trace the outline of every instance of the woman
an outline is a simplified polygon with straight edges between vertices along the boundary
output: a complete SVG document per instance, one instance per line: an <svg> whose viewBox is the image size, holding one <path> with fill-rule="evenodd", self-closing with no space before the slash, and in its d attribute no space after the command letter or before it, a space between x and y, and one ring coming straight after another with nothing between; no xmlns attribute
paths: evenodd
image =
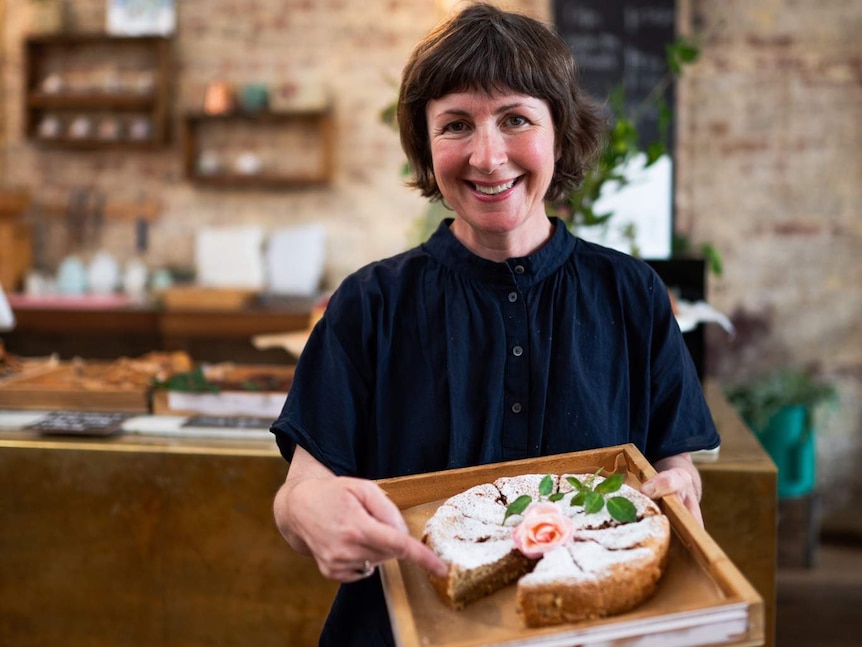
<svg viewBox="0 0 862 647"><path fill-rule="evenodd" d="M630 257L574 238L561 222L547 217L543 203L576 185L599 149L601 119L577 84L575 64L567 47L555 33L532 19L475 4L440 26L417 46L404 71L398 106L402 143L416 174L413 183L426 197L444 200L454 213L423 246L363 268L345 280L331 298L325 315L315 328L297 366L294 384L273 430L291 469L273 504L277 526L292 547L315 558L322 575L343 582L324 629L321 645L388 645L393 643L376 565L393 557L406 559L441 575L446 565L409 534L398 510L370 480L634 442L660 472L642 487L650 497L676 493L699 520L700 477L686 452L718 446L719 440L661 281L647 265Z"/></svg>

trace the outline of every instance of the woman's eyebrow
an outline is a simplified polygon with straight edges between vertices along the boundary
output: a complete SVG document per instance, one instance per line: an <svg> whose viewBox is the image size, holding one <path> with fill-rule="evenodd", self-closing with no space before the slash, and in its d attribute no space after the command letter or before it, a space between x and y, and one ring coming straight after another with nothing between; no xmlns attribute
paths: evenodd
<svg viewBox="0 0 862 647"><path fill-rule="evenodd" d="M523 108L532 109L531 106L523 102L514 102L516 103L506 104L499 107L494 110L493 114L497 114L518 108ZM449 108L433 116L447 115L468 116L471 114L469 110L458 108Z"/></svg>

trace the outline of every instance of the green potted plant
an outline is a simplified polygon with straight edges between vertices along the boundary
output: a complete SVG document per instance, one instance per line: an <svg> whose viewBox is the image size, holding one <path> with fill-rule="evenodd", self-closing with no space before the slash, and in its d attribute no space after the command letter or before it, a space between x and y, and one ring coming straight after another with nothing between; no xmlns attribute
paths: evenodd
<svg viewBox="0 0 862 647"><path fill-rule="evenodd" d="M606 189L615 187L622 188L629 182L624 171L637 158L643 158L644 168L649 168L670 154L669 147L671 120L671 111L664 98L667 88L680 77L685 66L697 60L701 49L695 40L681 36L665 46L667 71L640 104L629 108L626 103L623 84L619 85L612 91L607 103L611 117L611 127L597 165L587 173L581 185L575 190L548 205L548 212L559 217L574 234L586 228L607 226L614 212L596 212L595 205ZM695 250L686 236L673 233L671 255L678 257L702 255L709 270L718 277L723 272L721 254L711 243L705 243ZM652 109L658 112L659 139L655 141L644 141L640 132L641 119ZM631 223L624 228L622 235L630 244L630 253L639 257L640 251L636 243L637 233Z"/></svg>
<svg viewBox="0 0 862 647"><path fill-rule="evenodd" d="M814 413L820 405L837 401L837 391L832 384L816 378L811 372L798 369L785 368L725 387L725 392L730 402L752 430L778 467L778 492L780 499L805 495L815 487L816 459L814 428Z"/></svg>

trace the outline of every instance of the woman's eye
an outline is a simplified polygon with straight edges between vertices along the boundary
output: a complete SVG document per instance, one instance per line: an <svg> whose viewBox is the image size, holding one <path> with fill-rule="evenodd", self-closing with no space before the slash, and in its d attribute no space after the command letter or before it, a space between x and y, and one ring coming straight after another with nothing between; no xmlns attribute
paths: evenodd
<svg viewBox="0 0 862 647"><path fill-rule="evenodd" d="M507 125L516 127L525 125L528 123L527 119L522 116L518 115L512 115L506 118Z"/></svg>
<svg viewBox="0 0 862 647"><path fill-rule="evenodd" d="M464 122L456 121L448 124L443 128L444 132L461 133L466 129L466 125Z"/></svg>

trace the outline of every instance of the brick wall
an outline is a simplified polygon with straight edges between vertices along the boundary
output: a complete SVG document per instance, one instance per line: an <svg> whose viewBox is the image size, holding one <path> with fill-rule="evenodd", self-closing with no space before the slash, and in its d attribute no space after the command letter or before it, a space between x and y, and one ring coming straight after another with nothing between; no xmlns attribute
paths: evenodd
<svg viewBox="0 0 862 647"><path fill-rule="evenodd" d="M687 0L681 3L690 29L704 37L702 59L686 71L679 92L680 103L677 201L679 229L696 241L712 241L724 254L725 276L709 280L710 301L732 316L740 332L733 341L718 330L709 330L709 371L723 380L736 379L782 365L811 366L840 387L842 403L820 422L818 486L824 491L824 523L862 533L862 524L846 513L862 493L857 467L862 457L862 228L862 127L862 5L851 1Z"/></svg>
<svg viewBox="0 0 862 647"><path fill-rule="evenodd" d="M94 186L109 193L109 199L130 202L140 199L159 199L165 208L152 233L148 261L152 266L191 266L194 232L206 225L254 222L270 228L312 221L325 223L329 236L328 278L331 285L362 263L403 250L411 241L413 225L425 209L424 199L402 186L400 170L404 160L396 133L380 121L379 112L394 100L401 68L411 49L452 2L413 0L186 0L179 2L176 53L174 132L178 132L182 112L201 109L205 86L216 78L236 84L259 82L275 85L290 83L313 92L329 92L337 122L336 179L330 188L275 192L199 189L183 180L179 142L157 153L38 151L22 139L21 79L21 42L27 16L23 3L10 3L7 13L4 70L8 143L3 152L9 168L7 182L32 186L38 202L62 205L73 187ZM105 0L78 0L66 3L68 27L77 31L100 31L104 26ZM123 254L132 251L133 235L128 222L106 225L100 240L91 243ZM51 218L44 232L43 258L50 269L67 250L64 228ZM540 15L545 4L530 0L508 4ZM302 152L284 151L284 156Z"/></svg>
<svg viewBox="0 0 862 647"><path fill-rule="evenodd" d="M862 496L862 484L854 474L862 456L862 325L862 220L860 216L862 81L862 5L852 0L678 0L685 28L704 35L702 58L687 70L679 90L677 205L678 229L696 243L712 241L725 257L725 276L710 278L710 301L733 317L740 333L732 341L717 329L708 329L710 373L726 381L783 364L813 365L840 386L843 406L821 424L819 483L831 493L823 502L827 523L862 526L845 512ZM74 186L98 186L116 200L159 199L165 208L153 231L148 260L151 265L191 265L193 233L205 225L254 222L269 228L312 221L324 222L329 235L328 279L331 286L360 264L405 249L425 207L421 198L401 186L402 156L395 133L378 121L378 112L393 99L401 67L412 46L453 2L442 0L184 0L178 2L174 126L181 112L200 108L204 86L213 79L320 86L331 91L337 123L336 175L332 187L282 192L199 190L182 179L179 143L157 153L38 151L21 139L21 62L22 2L6 3L2 88L7 139L3 160L8 182L31 186L38 201L62 203ZM67 2L71 28L97 31L103 26L105 0ZM58 218L47 218L42 261L55 267L67 244ZM128 223L109 224L97 244L124 255L132 249L133 235ZM550 0L524 0L503 3L549 19Z"/></svg>

